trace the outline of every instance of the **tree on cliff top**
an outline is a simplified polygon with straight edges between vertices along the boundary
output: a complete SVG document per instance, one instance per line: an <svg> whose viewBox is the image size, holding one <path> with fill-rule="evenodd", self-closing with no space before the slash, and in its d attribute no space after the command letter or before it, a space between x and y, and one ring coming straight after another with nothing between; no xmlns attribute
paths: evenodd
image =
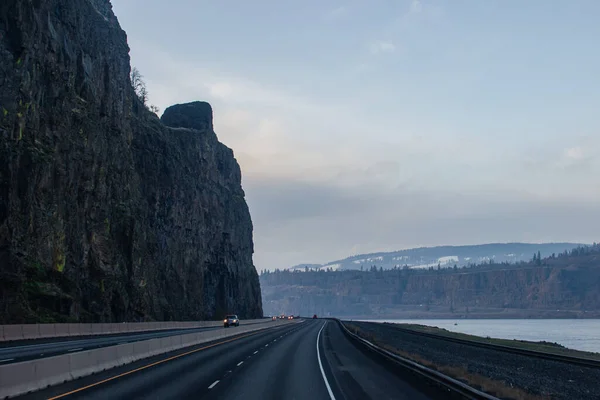
<svg viewBox="0 0 600 400"><path fill-rule="evenodd" d="M145 81L143 80L143 76L137 68L133 66L130 76L131 83L134 90L138 98L142 103L144 107L153 113L158 115L160 108L152 104L148 104L148 92Z"/></svg>
<svg viewBox="0 0 600 400"><path fill-rule="evenodd" d="M145 82L143 80L143 76L137 68L133 67L130 75L131 83L133 87L136 94L145 107L148 99L148 94Z"/></svg>

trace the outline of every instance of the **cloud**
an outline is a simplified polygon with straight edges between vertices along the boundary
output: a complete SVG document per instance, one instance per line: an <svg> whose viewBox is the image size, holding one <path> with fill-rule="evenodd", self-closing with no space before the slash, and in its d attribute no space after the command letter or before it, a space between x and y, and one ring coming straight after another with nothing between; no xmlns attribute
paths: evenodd
<svg viewBox="0 0 600 400"><path fill-rule="evenodd" d="M207 84L208 89L210 94L216 97L226 99L231 97L236 94L233 87L229 83L225 82L216 82L214 83Z"/></svg>
<svg viewBox="0 0 600 400"><path fill-rule="evenodd" d="M499 190L488 195L459 194L433 190L419 191L404 187L388 190L367 190L363 188L343 188L336 186L335 182L311 183L296 181L265 181L247 181L249 189L247 198L255 225L255 242L257 248L277 249L277 252L256 252L255 263L260 268L280 268L307 262L323 263L358 253L396 250L402 247L413 247L434 245L517 241L540 242L571 240L585 242L592 241L598 236L594 222L600 219L600 210L593 202L579 201L560 201L518 193L507 193Z"/></svg>
<svg viewBox="0 0 600 400"><path fill-rule="evenodd" d="M422 12L423 8L423 5L421 1L419 0L413 0L411 3L410 7L409 12L410 13L414 14Z"/></svg>
<svg viewBox="0 0 600 400"><path fill-rule="evenodd" d="M380 29L379 34L393 39L398 43L402 43L404 49L404 44L408 39L418 41L420 37L426 37L428 32L432 26L439 22L444 17L444 10L440 5L432 4L428 1L420 0L412 0L405 11L396 16L390 23L386 24Z"/></svg>
<svg viewBox="0 0 600 400"><path fill-rule="evenodd" d="M341 6L330 10L326 12L325 17L326 20L337 20L342 18L348 15L349 11L347 7L343 6Z"/></svg>
<svg viewBox="0 0 600 400"><path fill-rule="evenodd" d="M580 145L569 147L564 149L556 165L557 168L569 172L577 173L584 176L591 172L600 173L600 153L597 149L599 148L597 144L596 146L585 147Z"/></svg>
<svg viewBox="0 0 600 400"><path fill-rule="evenodd" d="M375 54L386 53L392 53L396 50L396 46L390 41L378 41L371 43L369 47L371 52L371 53Z"/></svg>
<svg viewBox="0 0 600 400"><path fill-rule="evenodd" d="M221 102L229 107L235 106L240 107L246 106L261 107L262 110L267 109L293 107L300 112L318 113L324 110L336 108L325 103L319 104L312 99L280 90L269 85L234 74L223 72L218 68L199 67L197 63L192 63L175 56L165 49L143 40L130 39L130 45L135 51L135 58L153 60L143 67L145 79L150 92L150 102L164 109L172 104L203 99L214 102Z"/></svg>
<svg viewBox="0 0 600 400"><path fill-rule="evenodd" d="M443 121L413 115L389 99L372 96L381 104L364 107L366 98L360 89L354 97L332 102L315 95L275 86L242 74L229 73L217 66L200 68L150 44L137 42L131 44L137 56L153 61L140 66L146 77L152 101L163 109L172 104L205 99L213 104L216 131L221 141L232 148L242 168L243 183L254 224L255 263L259 269L281 267L303 262L323 262L357 253L413 246L515 240L567 240L588 241L595 233L589 225L600 212L595 203L600 195L600 187L594 179L600 172L597 155L598 141L571 140L565 143L531 142L531 146L485 135L475 136L448 128ZM371 49L378 53L393 52L396 48L393 42L381 41ZM376 113L378 105L394 107L392 113ZM378 58L365 56L376 65Z"/></svg>
<svg viewBox="0 0 600 400"><path fill-rule="evenodd" d="M577 161L582 160L585 156L585 152L583 148L578 146L577 147L573 147L566 149L565 150L564 155L566 159L571 159L569 160Z"/></svg>

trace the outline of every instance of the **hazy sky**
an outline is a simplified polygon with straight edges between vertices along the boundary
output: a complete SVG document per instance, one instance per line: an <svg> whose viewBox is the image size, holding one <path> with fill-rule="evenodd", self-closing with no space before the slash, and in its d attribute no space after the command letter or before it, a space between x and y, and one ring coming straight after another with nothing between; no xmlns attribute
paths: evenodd
<svg viewBox="0 0 600 400"><path fill-rule="evenodd" d="M244 187L254 223L255 265L259 270L310 262L325 262L359 253L432 245L519 241L599 241L600 219L600 1L504 0L286 1L112 0L116 15L128 34L132 60L145 77L152 102L163 109L172 104L204 99L213 105L215 129L220 140L233 149L242 169Z"/></svg>

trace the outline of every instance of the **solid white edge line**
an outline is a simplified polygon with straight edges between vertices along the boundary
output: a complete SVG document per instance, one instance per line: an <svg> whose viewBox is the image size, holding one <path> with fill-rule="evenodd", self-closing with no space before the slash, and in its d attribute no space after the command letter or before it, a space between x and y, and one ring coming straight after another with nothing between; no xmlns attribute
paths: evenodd
<svg viewBox="0 0 600 400"><path fill-rule="evenodd" d="M77 348L73 349L69 349L68 352L71 352L83 350L83 348Z"/></svg>
<svg viewBox="0 0 600 400"><path fill-rule="evenodd" d="M0 360L0 363L6 362L14 360L14 358L9 358L11 359L6 359Z"/></svg>
<svg viewBox="0 0 600 400"><path fill-rule="evenodd" d="M221 381L217 380L211 384L208 388L209 389L211 389L215 387L215 386Z"/></svg>
<svg viewBox="0 0 600 400"><path fill-rule="evenodd" d="M326 376L322 365L320 353L319 346L320 337L321 333L328 321L326 321L323 325L319 331L317 338L316 344L317 356L320 369L322 376L328 392L331 400L335 400L335 397L332 391L329 383Z"/></svg>

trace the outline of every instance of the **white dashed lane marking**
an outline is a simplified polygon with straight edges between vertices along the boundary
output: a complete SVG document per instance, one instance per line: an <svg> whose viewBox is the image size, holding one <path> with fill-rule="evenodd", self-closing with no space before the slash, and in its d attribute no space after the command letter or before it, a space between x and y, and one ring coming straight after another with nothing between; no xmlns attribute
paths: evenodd
<svg viewBox="0 0 600 400"><path fill-rule="evenodd" d="M211 384L208 388L211 389L215 387L215 386L221 381L217 380Z"/></svg>
<svg viewBox="0 0 600 400"><path fill-rule="evenodd" d="M243 364L243 361L242 361L237 364L238 367Z"/></svg>

